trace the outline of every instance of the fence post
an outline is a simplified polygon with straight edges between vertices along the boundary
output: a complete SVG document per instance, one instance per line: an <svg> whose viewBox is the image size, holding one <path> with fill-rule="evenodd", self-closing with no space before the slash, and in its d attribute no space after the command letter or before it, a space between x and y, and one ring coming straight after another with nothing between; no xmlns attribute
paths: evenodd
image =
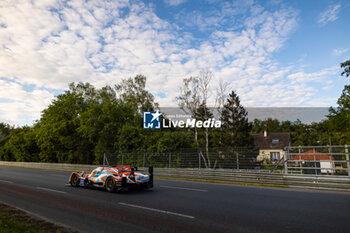
<svg viewBox="0 0 350 233"><path fill-rule="evenodd" d="M169 152L169 168L171 168L171 152Z"/></svg>
<svg viewBox="0 0 350 233"><path fill-rule="evenodd" d="M303 174L304 173L304 169L302 167L302 163L300 162L301 160L301 147L300 144L298 149L299 157L299 161L300 159L299 164L300 169L298 170L300 170L300 174Z"/></svg>
<svg viewBox="0 0 350 233"><path fill-rule="evenodd" d="M298 154L299 152L298 158L299 162L298 160L299 170L300 174L304 173L303 172L302 164L301 159L301 153L300 155L301 152L300 147L299 145Z"/></svg>
<svg viewBox="0 0 350 233"><path fill-rule="evenodd" d="M122 165L124 165L124 153L122 153Z"/></svg>
<svg viewBox="0 0 350 233"><path fill-rule="evenodd" d="M103 165L109 165L108 158L107 160L106 152L104 152L103 163Z"/></svg>
<svg viewBox="0 0 350 233"><path fill-rule="evenodd" d="M346 160L347 162L348 176L350 176L350 165L349 156L348 145L345 145Z"/></svg>
<svg viewBox="0 0 350 233"><path fill-rule="evenodd" d="M199 169L201 169L201 158L200 153L198 153L199 157Z"/></svg>
<svg viewBox="0 0 350 233"><path fill-rule="evenodd" d="M283 158L284 158L284 173L287 174L288 174L288 161L287 163L288 159L287 157L289 154L289 148L287 148L287 151L286 149L285 154Z"/></svg>
<svg viewBox="0 0 350 233"><path fill-rule="evenodd" d="M239 155L237 151L236 154L236 159L237 167L236 165L238 171L239 169Z"/></svg>
<svg viewBox="0 0 350 233"><path fill-rule="evenodd" d="M316 151L314 147L313 149L313 155L314 163L315 171L315 175L319 175L318 174L322 172L320 171L322 170L318 169L316 159Z"/></svg>

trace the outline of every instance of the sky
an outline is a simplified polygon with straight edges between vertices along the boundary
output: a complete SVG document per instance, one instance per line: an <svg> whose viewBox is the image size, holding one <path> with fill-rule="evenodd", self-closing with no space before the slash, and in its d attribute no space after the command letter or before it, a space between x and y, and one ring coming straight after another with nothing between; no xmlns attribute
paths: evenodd
<svg viewBox="0 0 350 233"><path fill-rule="evenodd" d="M19 126L32 124L40 118L42 110L46 108L56 96L68 89L68 84L72 82L88 82L97 87L108 85L113 86L123 79L141 74L147 76L147 89L154 95L157 102L164 107L176 106L175 97L179 95L179 91L183 78L198 76L201 70L210 70L213 76L210 86L210 101L214 104L216 90L220 81L230 84L228 90L236 90L244 107L324 107L335 106L343 88L350 81L341 75L340 63L350 59L350 31L348 27L350 23L350 2L329 0L290 1L276 0L257 1L251 0L242 1L192 0L151 0L147 1L135 0L69 0L0 0L0 121Z"/></svg>

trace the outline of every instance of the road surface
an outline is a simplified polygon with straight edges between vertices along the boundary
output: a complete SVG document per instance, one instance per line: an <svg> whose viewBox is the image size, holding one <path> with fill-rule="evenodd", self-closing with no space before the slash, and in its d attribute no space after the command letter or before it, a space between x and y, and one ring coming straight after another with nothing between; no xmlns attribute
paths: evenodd
<svg viewBox="0 0 350 233"><path fill-rule="evenodd" d="M70 173L66 172L8 167L0 167L0 201L10 204L40 216L53 222L71 227L82 232L203 232L284 232L302 233L318 232L350 232L350 194L261 187L255 187L155 179L155 189L125 193L109 193L100 189L74 188L66 185Z"/></svg>

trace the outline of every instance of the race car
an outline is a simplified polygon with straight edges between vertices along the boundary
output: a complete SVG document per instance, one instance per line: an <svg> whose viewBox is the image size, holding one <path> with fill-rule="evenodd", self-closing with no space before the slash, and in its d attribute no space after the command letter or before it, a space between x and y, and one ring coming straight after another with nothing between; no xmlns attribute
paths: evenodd
<svg viewBox="0 0 350 233"><path fill-rule="evenodd" d="M103 166L95 168L89 175L84 172L72 172L69 178L69 184L74 187L98 187L105 188L108 192L121 191L128 191L130 187L138 187L148 189L153 187L153 167L148 167L149 175L136 172L134 167L126 165L118 165L114 166Z"/></svg>

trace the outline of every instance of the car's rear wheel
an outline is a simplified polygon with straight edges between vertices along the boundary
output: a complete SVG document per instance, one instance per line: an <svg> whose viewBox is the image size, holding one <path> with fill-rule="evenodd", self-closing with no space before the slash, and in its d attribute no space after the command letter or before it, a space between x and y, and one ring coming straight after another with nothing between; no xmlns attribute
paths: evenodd
<svg viewBox="0 0 350 233"><path fill-rule="evenodd" d="M105 183L105 187L108 192L113 192L115 189L116 183L114 178L110 176L111 177L108 177Z"/></svg>
<svg viewBox="0 0 350 233"><path fill-rule="evenodd" d="M79 179L78 175L74 173L73 175L72 173L71 179L71 183L70 181L71 186L76 187L80 186L79 185Z"/></svg>

